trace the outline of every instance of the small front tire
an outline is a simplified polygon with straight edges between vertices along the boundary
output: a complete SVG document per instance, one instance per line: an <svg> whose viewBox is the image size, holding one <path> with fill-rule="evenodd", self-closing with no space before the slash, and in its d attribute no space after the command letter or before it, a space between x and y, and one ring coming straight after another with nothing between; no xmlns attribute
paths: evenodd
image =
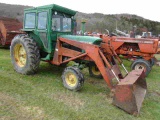
<svg viewBox="0 0 160 120"><path fill-rule="evenodd" d="M89 68L89 73L91 77L93 77L97 78L102 79L102 77L101 73L97 67L95 63L91 62L90 61L89 66L88 70Z"/></svg>
<svg viewBox="0 0 160 120"><path fill-rule="evenodd" d="M78 68L74 67L69 67L65 68L65 69L62 74L62 78L64 87L65 87L70 90L75 91L79 91L82 87L84 83L84 76L83 75Z"/></svg>
<svg viewBox="0 0 160 120"><path fill-rule="evenodd" d="M149 61L151 65L151 68L155 63L155 59L153 58L152 57Z"/></svg>

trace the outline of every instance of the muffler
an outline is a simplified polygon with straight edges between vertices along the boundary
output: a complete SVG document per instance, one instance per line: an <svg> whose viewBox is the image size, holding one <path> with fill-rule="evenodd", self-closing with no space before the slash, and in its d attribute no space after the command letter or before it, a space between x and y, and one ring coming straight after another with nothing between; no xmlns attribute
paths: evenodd
<svg viewBox="0 0 160 120"><path fill-rule="evenodd" d="M113 97L113 105L117 106L118 107L131 114L135 114L133 115L139 114L141 106L145 96L147 88L147 86L145 78L145 74L143 70L134 70L129 73L128 74L124 79L120 79L120 81L115 88L115 93Z"/></svg>

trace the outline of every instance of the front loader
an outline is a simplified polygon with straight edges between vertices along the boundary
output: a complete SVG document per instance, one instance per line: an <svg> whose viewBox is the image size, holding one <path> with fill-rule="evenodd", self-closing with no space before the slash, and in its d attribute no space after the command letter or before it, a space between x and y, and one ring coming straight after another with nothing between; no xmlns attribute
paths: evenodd
<svg viewBox="0 0 160 120"><path fill-rule="evenodd" d="M92 62L96 65L108 86L111 90L113 94L113 104L118 107L131 114L136 114L140 112L140 109L145 96L147 87L145 77L144 70L133 70L129 73L121 62L120 58L115 54L115 52L108 42L97 37L85 36L79 36L73 35L74 25L75 20L74 19L75 11L53 4L51 5L43 6L35 8L29 8L24 11L24 16L23 31L27 34L16 35L12 41L10 50L11 54L12 63L15 70L19 73L28 75L33 74L37 72L40 61L41 60L45 61L58 66L65 64L71 61L74 61L80 64L84 64L88 67ZM70 90L77 91L81 89L84 83L84 77L79 68L74 66L70 66L65 68L62 74L63 86ZM127 74L124 75L123 76L118 65L121 64Z"/></svg>

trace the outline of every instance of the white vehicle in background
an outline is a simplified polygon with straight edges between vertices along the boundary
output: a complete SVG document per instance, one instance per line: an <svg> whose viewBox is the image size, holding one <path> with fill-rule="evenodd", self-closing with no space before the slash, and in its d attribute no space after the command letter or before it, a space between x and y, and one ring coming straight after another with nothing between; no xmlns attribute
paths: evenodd
<svg viewBox="0 0 160 120"><path fill-rule="evenodd" d="M142 38L147 38L152 37L152 32L142 32Z"/></svg>

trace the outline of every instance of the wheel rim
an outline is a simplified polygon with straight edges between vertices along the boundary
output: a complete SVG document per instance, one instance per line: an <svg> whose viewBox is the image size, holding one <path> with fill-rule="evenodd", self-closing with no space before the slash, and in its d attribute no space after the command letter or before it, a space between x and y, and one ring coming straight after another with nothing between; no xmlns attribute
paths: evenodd
<svg viewBox="0 0 160 120"><path fill-rule="evenodd" d="M92 72L94 75L98 75L97 76L101 74L99 70L96 66L92 66Z"/></svg>
<svg viewBox="0 0 160 120"><path fill-rule="evenodd" d="M68 74L67 72L65 76L66 82L70 87L74 87L77 83L77 79L76 75L71 72L68 72Z"/></svg>
<svg viewBox="0 0 160 120"><path fill-rule="evenodd" d="M14 48L14 54L15 60L18 66L23 67L24 67L26 63L26 58L27 60L26 56L26 52L25 49L22 44L16 44Z"/></svg>
<svg viewBox="0 0 160 120"><path fill-rule="evenodd" d="M146 66L143 64L138 64L135 66L135 70L139 70L144 69L142 70L146 71Z"/></svg>

